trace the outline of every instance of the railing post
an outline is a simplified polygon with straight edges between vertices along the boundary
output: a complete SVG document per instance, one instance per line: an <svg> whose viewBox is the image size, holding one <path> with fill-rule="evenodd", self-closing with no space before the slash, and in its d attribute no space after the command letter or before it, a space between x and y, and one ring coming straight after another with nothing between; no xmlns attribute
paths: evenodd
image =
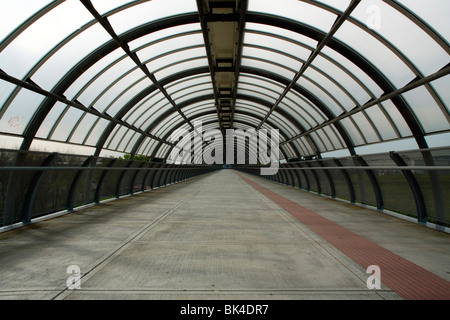
<svg viewBox="0 0 450 320"><path fill-rule="evenodd" d="M427 218L426 207L422 192L418 183L414 175L411 170L400 170L406 179L410 187L413 194L416 206L417 211L418 223L425 223ZM404 161L400 155L394 152L390 152L390 158L399 166L407 166L406 162Z"/></svg>
<svg viewBox="0 0 450 320"><path fill-rule="evenodd" d="M103 183L104 180L106 176L109 171L108 169L105 169L102 174L99 180L95 191L95 196L94 201L97 205L100 201L100 193ZM115 158L111 160L107 166L109 168L113 166L117 159Z"/></svg>
<svg viewBox="0 0 450 320"><path fill-rule="evenodd" d="M375 192L376 201L376 205L378 210L383 210L384 207L382 195L380 187L375 175L366 162L361 156L356 155L354 158L359 165L363 167L367 167L369 169L364 169L365 173L366 173L373 188L374 194Z"/></svg>
<svg viewBox="0 0 450 320"><path fill-rule="evenodd" d="M331 197L334 198L336 198L336 193L334 183L332 178L327 169L323 169L324 173L329 183L331 193ZM317 160L319 166L324 167L324 165L321 160Z"/></svg>
<svg viewBox="0 0 450 320"><path fill-rule="evenodd" d="M31 223L32 210L34 203L36 195L37 189L38 189L43 177L45 174L46 170L40 170L34 174L33 178L30 184L24 200L23 208L22 213L22 222L26 225ZM41 167L47 167L52 165L56 160L59 154L55 153L52 153L45 159L41 165Z"/></svg>
<svg viewBox="0 0 450 320"><path fill-rule="evenodd" d="M77 188L80 179L85 170L78 170L72 182L69 192L67 202L67 209L69 212L73 211L74 201L75 192ZM81 166L82 167L88 167L92 164L94 159L96 159L97 158L93 156L89 156L84 162ZM88 177L89 175L89 170L88 172Z"/></svg>
<svg viewBox="0 0 450 320"><path fill-rule="evenodd" d="M345 169L342 169L340 170L343 175L348 187L349 192L350 200L351 203L355 203L356 199L355 193L354 189L353 184L350 177L348 173ZM343 166L341 162L338 159L334 158L333 160L335 164L339 167L341 167Z"/></svg>

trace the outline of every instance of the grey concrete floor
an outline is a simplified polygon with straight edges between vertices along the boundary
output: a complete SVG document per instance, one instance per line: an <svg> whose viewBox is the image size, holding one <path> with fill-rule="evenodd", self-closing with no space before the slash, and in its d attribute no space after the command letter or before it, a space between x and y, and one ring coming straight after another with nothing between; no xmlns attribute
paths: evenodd
<svg viewBox="0 0 450 320"><path fill-rule="evenodd" d="M243 299L247 300L288 299L401 299L396 293L384 286L379 290L368 290L366 283L368 273L244 181L232 170L222 170L187 181L113 201L0 234L0 299L157 299L170 300ZM450 235L374 211L332 200L247 175L251 179L377 243L450 281ZM68 274L67 267L77 265L81 273L79 288L71 289L67 287Z"/></svg>

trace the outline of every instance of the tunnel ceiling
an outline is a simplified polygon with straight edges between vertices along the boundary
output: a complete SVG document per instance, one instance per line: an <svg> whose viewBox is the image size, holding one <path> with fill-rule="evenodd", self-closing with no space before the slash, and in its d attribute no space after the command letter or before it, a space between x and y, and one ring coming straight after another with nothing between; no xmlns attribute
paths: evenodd
<svg viewBox="0 0 450 320"><path fill-rule="evenodd" d="M196 121L202 121L204 129L280 129L280 156L286 159L316 156L342 149L353 155L356 147L411 138L418 148L428 148L427 136L449 133L450 78L449 74L450 2L446 0L358 1L342 0L304 1L282 0L277 1L259 0L240 1L186 0L124 1L117 0L65 1L31 0L27 1L2 1L0 13L0 139L25 151L45 142L59 142L58 150L72 151L81 146L94 155L101 155L108 151L167 159L173 147L169 137L177 129L193 130ZM56 151L52 145L45 150Z"/></svg>

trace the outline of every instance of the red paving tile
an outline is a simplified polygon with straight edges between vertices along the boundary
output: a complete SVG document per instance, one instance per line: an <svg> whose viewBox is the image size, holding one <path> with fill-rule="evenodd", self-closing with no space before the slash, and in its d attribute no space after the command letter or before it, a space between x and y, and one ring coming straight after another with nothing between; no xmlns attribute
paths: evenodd
<svg viewBox="0 0 450 320"><path fill-rule="evenodd" d="M381 282L395 292L404 299L409 300L450 300L450 282L403 258L396 254L357 234L286 198L239 174L240 178L278 205L314 232L362 267L366 269L371 265L376 265L380 267L381 273Z"/></svg>

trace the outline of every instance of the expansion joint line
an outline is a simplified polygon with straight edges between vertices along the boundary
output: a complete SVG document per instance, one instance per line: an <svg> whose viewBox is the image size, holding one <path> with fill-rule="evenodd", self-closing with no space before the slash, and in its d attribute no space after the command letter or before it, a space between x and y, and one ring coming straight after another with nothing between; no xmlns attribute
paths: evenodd
<svg viewBox="0 0 450 320"><path fill-rule="evenodd" d="M86 281L107 265L132 244L142 237L144 235L152 228L173 212L183 204L195 196L199 193L199 191L195 191L167 210L162 213L159 217L149 223L140 230L133 234L125 240L114 250L109 254L98 261L93 268L86 272L82 274L80 281ZM66 287L51 300L60 300L64 299L74 291Z"/></svg>

